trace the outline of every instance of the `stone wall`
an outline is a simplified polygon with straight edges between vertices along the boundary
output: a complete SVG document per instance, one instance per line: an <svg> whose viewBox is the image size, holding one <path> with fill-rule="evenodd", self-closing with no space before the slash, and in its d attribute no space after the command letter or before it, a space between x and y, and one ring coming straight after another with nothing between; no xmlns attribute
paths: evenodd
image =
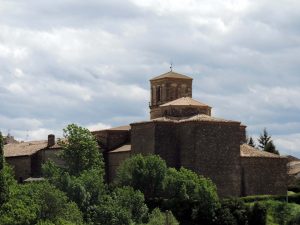
<svg viewBox="0 0 300 225"><path fill-rule="evenodd" d="M221 196L240 196L240 190L240 152L239 123L226 123L204 122L187 122L185 123L181 123L178 128L178 137L180 140L180 152L181 166L192 170L212 180L216 185L218 189L218 194Z"/></svg>
<svg viewBox="0 0 300 225"><path fill-rule="evenodd" d="M278 195L285 195L287 191L287 158L281 158L245 157L241 157L242 173L242 195L246 196L249 195L269 194Z"/></svg>
<svg viewBox="0 0 300 225"><path fill-rule="evenodd" d="M151 81L151 102L150 106L153 107L157 106L176 99L183 97L192 97L192 79L164 78L165 79L155 80Z"/></svg>
<svg viewBox="0 0 300 225"><path fill-rule="evenodd" d="M108 151L116 148L126 143L129 143L130 141L130 131L128 130L103 130L101 131L93 132L93 134L96 138L98 142L100 147L106 151Z"/></svg>
<svg viewBox="0 0 300 225"><path fill-rule="evenodd" d="M18 157L6 157L5 160L8 164L12 166L15 174L15 179L21 182L28 178L29 177L31 177L31 157L29 156L20 156Z"/></svg>
<svg viewBox="0 0 300 225"><path fill-rule="evenodd" d="M155 123L153 122L147 122L145 123L139 123L131 124L131 148L132 154L136 154L140 153L145 155L150 154L154 154L155 152Z"/></svg>
<svg viewBox="0 0 300 225"><path fill-rule="evenodd" d="M207 106L208 107L200 106L186 106L182 105L184 106L161 106L158 108L152 109L150 112L150 118L153 119L161 117L172 117L185 118L193 116L199 114L211 115L211 108Z"/></svg>
<svg viewBox="0 0 300 225"><path fill-rule="evenodd" d="M186 122L182 123L166 122L155 122L132 124L132 154L140 153L145 154L154 153L159 155L166 161L168 166L179 168L181 166L192 170L211 179L217 185L219 196L240 196L241 175L240 172L240 123L236 122L232 123L200 122Z"/></svg>
<svg viewBox="0 0 300 225"><path fill-rule="evenodd" d="M108 162L107 162L109 166L108 167L108 172L109 176L107 178L107 182L111 183L115 177L116 175L116 171L117 169L123 161L130 157L131 151L125 151L123 152L109 152L108 155Z"/></svg>
<svg viewBox="0 0 300 225"><path fill-rule="evenodd" d="M172 167L179 168L180 166L180 157L179 152L180 140L177 136L176 124L172 122L160 122L158 123L154 123L155 125L155 141L154 139L155 144L154 146L155 154L157 154L166 161L167 165L167 166Z"/></svg>

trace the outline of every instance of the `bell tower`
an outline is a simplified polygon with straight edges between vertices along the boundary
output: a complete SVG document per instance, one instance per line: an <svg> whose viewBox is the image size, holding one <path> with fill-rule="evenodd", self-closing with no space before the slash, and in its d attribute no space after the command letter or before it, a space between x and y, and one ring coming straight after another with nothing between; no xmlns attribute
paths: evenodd
<svg viewBox="0 0 300 225"><path fill-rule="evenodd" d="M155 77L150 80L151 96L151 100L149 106L150 110L150 114L153 114L159 106L168 102L184 97L192 97L192 83L193 79L192 78L185 75L180 74L173 71L169 71L169 72L163 74L159 76Z"/></svg>

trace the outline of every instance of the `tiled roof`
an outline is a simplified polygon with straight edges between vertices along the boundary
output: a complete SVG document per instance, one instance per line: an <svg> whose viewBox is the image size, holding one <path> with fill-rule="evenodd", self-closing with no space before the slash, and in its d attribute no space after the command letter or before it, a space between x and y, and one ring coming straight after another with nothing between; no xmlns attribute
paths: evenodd
<svg viewBox="0 0 300 225"><path fill-rule="evenodd" d="M240 155L243 157L255 157L272 158L287 158L285 157L279 156L279 155L271 153L265 151L259 150L246 144L244 144L240 146Z"/></svg>
<svg viewBox="0 0 300 225"><path fill-rule="evenodd" d="M122 126L114 127L111 128L100 130L91 131L92 134L96 134L103 131L128 131L132 128L131 127L130 125L126 125Z"/></svg>
<svg viewBox="0 0 300 225"><path fill-rule="evenodd" d="M130 130L131 129L130 125L125 125L124 126L114 127L106 130Z"/></svg>
<svg viewBox="0 0 300 225"><path fill-rule="evenodd" d="M160 107L169 106L198 106L209 107L209 106L205 104L193 99L194 98L188 97L184 97L177 99L170 102L168 102L160 106Z"/></svg>
<svg viewBox="0 0 300 225"><path fill-rule="evenodd" d="M193 121L201 121L218 122L227 122L225 123L230 122L228 123L232 122L241 123L237 121L228 120L220 118L213 117L205 114L199 114L194 116L193 116L189 118L180 120L180 122Z"/></svg>
<svg viewBox="0 0 300 225"><path fill-rule="evenodd" d="M291 175L295 175L299 173L300 173L300 161L292 161L287 164L288 166L288 174Z"/></svg>
<svg viewBox="0 0 300 225"><path fill-rule="evenodd" d="M4 156L7 157L24 156L28 156L33 154L42 149L46 148L48 143L47 141L32 141L30 142L25 142L15 143L4 145Z"/></svg>
<svg viewBox="0 0 300 225"><path fill-rule="evenodd" d="M124 145L114 150L109 152L110 153L111 153L126 152L131 151L131 145L129 144L125 144L127 145Z"/></svg>
<svg viewBox="0 0 300 225"><path fill-rule="evenodd" d="M195 121L212 122L233 123L241 123L237 121L228 120L220 118L218 118L206 115L207 114L200 114L187 118L183 119L179 119L179 120L175 118L166 117L162 117L151 120L154 121L158 121L173 122L182 123L180 122Z"/></svg>
<svg viewBox="0 0 300 225"><path fill-rule="evenodd" d="M158 76L151 79L151 81L165 78L170 78L185 79L192 80L192 78L185 75L184 75L171 71L168 72Z"/></svg>

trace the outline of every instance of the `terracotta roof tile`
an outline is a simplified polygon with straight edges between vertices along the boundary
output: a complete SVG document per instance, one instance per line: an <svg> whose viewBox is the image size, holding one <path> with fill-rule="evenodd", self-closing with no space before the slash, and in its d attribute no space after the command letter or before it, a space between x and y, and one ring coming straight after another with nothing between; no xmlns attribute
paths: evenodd
<svg viewBox="0 0 300 225"><path fill-rule="evenodd" d="M280 156L276 154L270 153L265 151L259 150L246 144L244 144L240 146L240 153L241 157L255 157L272 158L285 158L287 157Z"/></svg>
<svg viewBox="0 0 300 225"><path fill-rule="evenodd" d="M287 164L288 166L288 174L291 175L295 175L299 173L300 173L300 161L292 161Z"/></svg>
<svg viewBox="0 0 300 225"><path fill-rule="evenodd" d="M129 144L125 145L124 145L114 150L109 152L110 153L111 153L126 152L131 151L131 145Z"/></svg>
<svg viewBox="0 0 300 225"><path fill-rule="evenodd" d="M171 122L182 123L180 122L195 121L212 122L232 123L241 123L237 121L228 120L220 118L218 118L206 115L207 114L199 114L188 118L183 119L179 119L170 117L162 117L154 119L151 120L154 121L160 121Z"/></svg>
<svg viewBox="0 0 300 225"><path fill-rule="evenodd" d="M32 155L33 154L42 149L46 148L48 143L46 142L48 141L33 141L29 142L25 142L15 143L4 145L4 156L7 157L26 156Z"/></svg>
<svg viewBox="0 0 300 225"><path fill-rule="evenodd" d="M160 106L160 107L169 106L196 106L211 107L207 105L198 101L193 99L194 98L188 97L183 97L178 99L177 99L170 102L168 102Z"/></svg>
<svg viewBox="0 0 300 225"><path fill-rule="evenodd" d="M185 79L192 80L192 78L185 75L181 74L171 71L168 72L153 78L150 81L166 78L170 78Z"/></svg>

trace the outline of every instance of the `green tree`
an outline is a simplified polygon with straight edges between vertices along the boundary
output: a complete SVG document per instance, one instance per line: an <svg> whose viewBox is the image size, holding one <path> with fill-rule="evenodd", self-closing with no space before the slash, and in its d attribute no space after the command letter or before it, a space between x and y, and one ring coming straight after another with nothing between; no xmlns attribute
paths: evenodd
<svg viewBox="0 0 300 225"><path fill-rule="evenodd" d="M9 186L6 177L5 172L5 168L4 151L4 141L1 131L0 134L0 206L6 202L7 200L8 202L9 194Z"/></svg>
<svg viewBox="0 0 300 225"><path fill-rule="evenodd" d="M254 147L255 148L256 147L254 141L252 137L250 137L248 143L248 145Z"/></svg>
<svg viewBox="0 0 300 225"><path fill-rule="evenodd" d="M265 151L275 154L279 155L279 151L276 150L276 146L274 145L272 140L268 142L265 147L264 150Z"/></svg>
<svg viewBox="0 0 300 225"><path fill-rule="evenodd" d="M69 124L64 130L64 140L60 142L63 150L62 154L62 158L63 158L68 168L68 172L72 175L79 175L82 171L91 169L95 169L99 170L99 175L103 175L103 170L104 166L102 154L100 154L99 149L97 142L93 136L88 129L79 126L74 124Z"/></svg>
<svg viewBox="0 0 300 225"><path fill-rule="evenodd" d="M115 183L119 186L132 186L135 190L139 190L143 192L146 198L152 198L159 195L163 189L163 183L166 175L167 169L166 162L156 155L143 156L138 154L124 161L117 170L117 173Z"/></svg>
<svg viewBox="0 0 300 225"><path fill-rule="evenodd" d="M170 209L174 212L176 216L179 215L187 214L192 207L192 214L191 216L196 223L205 224L210 224L214 221L216 216L216 212L219 207L219 201L215 186L212 181L201 176L190 170L183 168L177 170L173 168L169 168L165 181L164 196L172 203ZM185 209L184 205L188 205L189 207Z"/></svg>
<svg viewBox="0 0 300 225"><path fill-rule="evenodd" d="M22 185L16 185L13 190L10 199L0 208L0 217L1 225L28 225L35 224L39 222L43 225L42 221L47 221L57 225L62 225L61 220L72 224L81 225L82 223L82 216L76 204L68 201L68 199L65 194L57 189L52 185L47 182L41 182L39 183L33 183Z"/></svg>
<svg viewBox="0 0 300 225"><path fill-rule="evenodd" d="M258 147L262 150L264 150L266 146L271 140L271 135L270 137L265 127L263 131L263 132L258 139L258 143L259 143Z"/></svg>
<svg viewBox="0 0 300 225"><path fill-rule="evenodd" d="M162 212L158 209L160 208L155 208L152 212L149 217L149 222L145 225L179 225L178 221L176 219L173 215L171 211Z"/></svg>
<svg viewBox="0 0 300 225"><path fill-rule="evenodd" d="M144 202L144 198L143 194L139 191L134 191L134 189L130 187L124 187L122 188L117 188L109 195L104 198L101 203L97 205L94 209L90 211L90 215L91 221L93 221L95 225L105 225L107 224L114 225L125 224L123 225L136 224L140 224L147 219L147 215L148 209Z"/></svg>

